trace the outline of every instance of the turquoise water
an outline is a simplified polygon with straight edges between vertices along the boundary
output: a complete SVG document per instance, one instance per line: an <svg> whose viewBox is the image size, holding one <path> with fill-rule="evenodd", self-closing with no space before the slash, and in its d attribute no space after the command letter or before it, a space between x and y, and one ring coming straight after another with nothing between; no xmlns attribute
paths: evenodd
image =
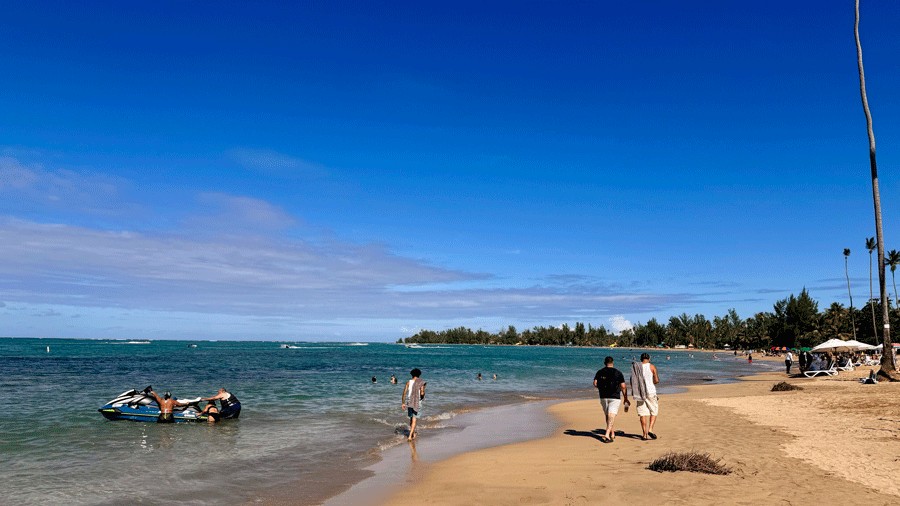
<svg viewBox="0 0 900 506"><path fill-rule="evenodd" d="M60 503L79 504L176 501L188 504L239 504L267 497L271 491L286 487L303 491L295 499L311 503L364 476L360 470L377 458L379 451L401 442L406 419L399 405L402 386L413 366L421 369L428 386L421 432L447 430L456 415L467 410L534 399L592 397L591 379L608 353L625 373L637 350L617 349L457 346L426 346L415 348L379 343L290 343L297 348L286 349L273 342L154 341L148 344L131 344L123 340L0 339L0 494L6 504ZM96 409L122 391L149 385L183 398L211 395L222 385L239 397L244 407L240 419L213 426L202 424L161 425L104 419ZM711 354L678 352L652 353L662 378L662 392L702 381L723 381L775 365L761 363L749 365L726 354L714 361ZM398 377L398 385L388 383L391 373Z"/></svg>

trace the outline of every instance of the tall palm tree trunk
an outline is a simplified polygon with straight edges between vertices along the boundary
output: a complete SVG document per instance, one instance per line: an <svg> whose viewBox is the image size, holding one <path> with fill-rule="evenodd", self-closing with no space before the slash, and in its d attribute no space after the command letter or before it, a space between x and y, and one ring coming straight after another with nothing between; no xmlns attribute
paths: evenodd
<svg viewBox="0 0 900 506"><path fill-rule="evenodd" d="M882 335L884 346L879 374L895 381L900 381L900 376L897 372L892 347L886 289L882 219L878 182L876 156L875 139L872 123L872 119L867 100L865 82L862 51L859 33L859 0L855 0L855 16L854 31L857 53L858 72L859 76L861 99L866 119L869 144L869 155L871 172L876 230L877 246L879 257L878 268L884 330Z"/></svg>
<svg viewBox="0 0 900 506"><path fill-rule="evenodd" d="M853 339L856 340L855 318L853 305L848 266L848 260L850 253L850 249L845 247L844 251L845 261L845 274L847 281L849 301L850 305L849 307L849 311L851 319L851 323Z"/></svg>
<svg viewBox="0 0 900 506"><path fill-rule="evenodd" d="M895 294L895 301L898 297L897 292L895 275L895 266L892 266L891 270L892 278L892 282ZM900 303L897 304L900 305ZM894 306L897 307L897 305Z"/></svg>
<svg viewBox="0 0 900 506"><path fill-rule="evenodd" d="M874 301L873 285L872 258L873 251L876 247L876 242L875 238L866 238L866 247L869 252L870 258L870 296L869 303L871 310L873 329L873 334L876 344L878 340L878 332L876 320Z"/></svg>

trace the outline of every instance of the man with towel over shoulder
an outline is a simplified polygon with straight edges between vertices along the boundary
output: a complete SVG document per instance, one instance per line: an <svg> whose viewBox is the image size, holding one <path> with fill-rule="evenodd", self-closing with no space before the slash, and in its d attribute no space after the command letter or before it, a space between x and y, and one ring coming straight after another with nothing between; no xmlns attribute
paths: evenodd
<svg viewBox="0 0 900 506"><path fill-rule="evenodd" d="M636 410L639 417L643 433L641 440L657 439L657 435L652 431L658 414L658 400L656 386L659 382L658 372L655 365L651 364L649 353L641 353L641 362L632 362L632 368L630 382L632 393L636 401Z"/></svg>

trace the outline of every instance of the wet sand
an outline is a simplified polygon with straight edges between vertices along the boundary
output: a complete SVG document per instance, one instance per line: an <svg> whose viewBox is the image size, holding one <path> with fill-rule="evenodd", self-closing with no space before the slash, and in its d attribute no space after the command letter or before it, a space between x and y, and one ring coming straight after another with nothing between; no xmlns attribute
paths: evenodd
<svg viewBox="0 0 900 506"><path fill-rule="evenodd" d="M615 429L623 431L611 445L600 442L596 431L605 425L597 399L558 403L548 409L559 420L559 428L547 438L469 452L435 463L418 463L389 498L374 501L391 505L442 504L631 504L638 502L661 504L896 504L900 499L900 384L861 385L856 378L868 375L869 367L830 378L788 378L783 374L762 374L732 384L694 386L684 393L661 396L656 441L640 441L640 424L634 410L619 414ZM659 473L647 470L648 463L670 451L696 451L710 454L734 470L729 476L717 476L687 472ZM770 392L772 385L784 380L804 387L804 391Z"/></svg>

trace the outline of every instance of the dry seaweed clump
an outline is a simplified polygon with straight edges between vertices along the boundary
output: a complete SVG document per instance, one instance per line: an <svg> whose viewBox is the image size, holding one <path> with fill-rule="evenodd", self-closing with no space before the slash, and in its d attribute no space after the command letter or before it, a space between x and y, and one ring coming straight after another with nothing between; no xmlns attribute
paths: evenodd
<svg viewBox="0 0 900 506"><path fill-rule="evenodd" d="M692 452L680 453L670 452L654 460L648 467L648 469L659 472L667 472L685 471L719 475L725 475L729 474L733 471L721 463L721 459L714 459L708 454L704 453Z"/></svg>
<svg viewBox="0 0 900 506"><path fill-rule="evenodd" d="M776 392L782 391L786 391L803 390L803 388L786 382L781 382L776 384L772 387L771 391Z"/></svg>

